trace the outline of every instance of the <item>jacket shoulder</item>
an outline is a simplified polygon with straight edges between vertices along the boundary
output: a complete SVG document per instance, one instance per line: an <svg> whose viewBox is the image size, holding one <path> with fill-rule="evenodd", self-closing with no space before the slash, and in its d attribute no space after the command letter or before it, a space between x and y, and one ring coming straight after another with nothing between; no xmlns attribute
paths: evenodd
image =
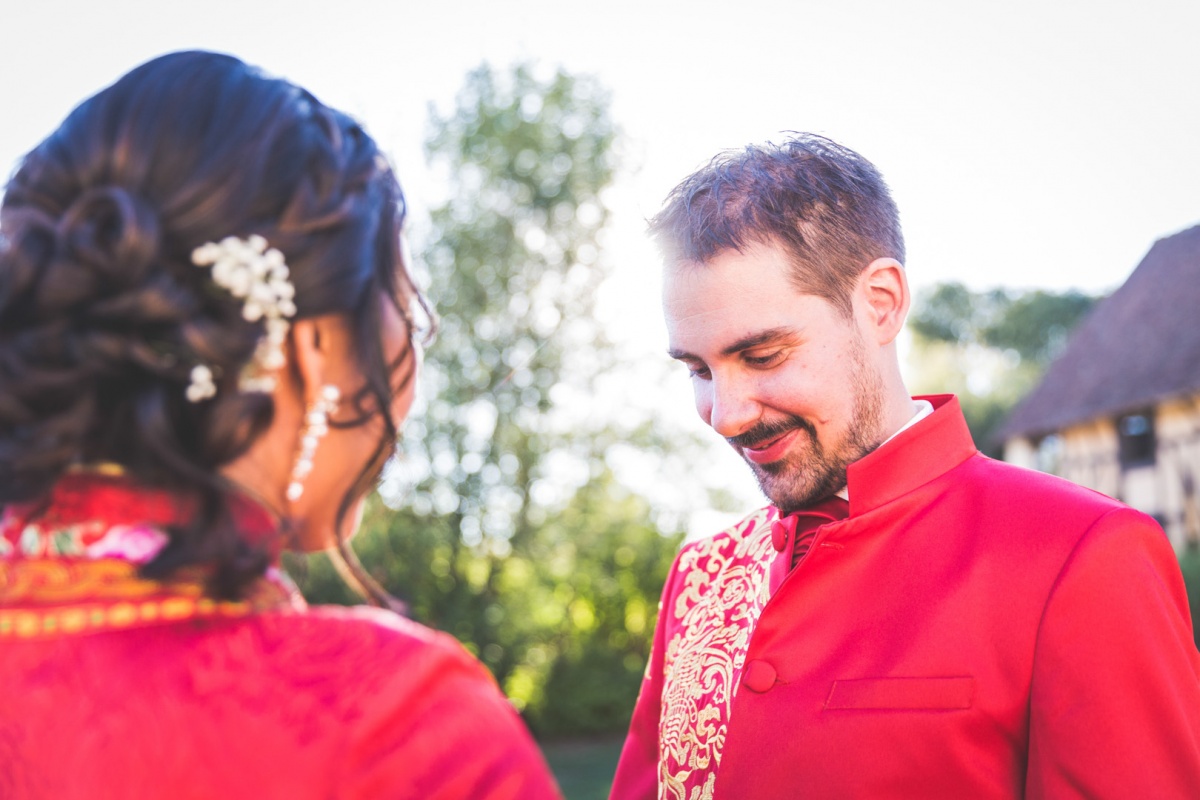
<svg viewBox="0 0 1200 800"><path fill-rule="evenodd" d="M962 474L974 491L991 495L1007 497L1014 504L1029 505L1038 509L1053 507L1062 512L1101 516L1111 511L1129 507L1112 497L1057 476L990 458L978 453L960 467Z"/></svg>
<svg viewBox="0 0 1200 800"><path fill-rule="evenodd" d="M369 607L313 606L303 613L279 615L273 622L280 636L294 643L288 648L293 651L298 646L311 649L315 659L325 660L335 653L340 655L333 661L347 666L355 675L354 681L379 700L379 691L419 692L427 682L444 683L447 679L468 680L495 692L495 682L481 663L452 636L425 626L390 611ZM404 675L404 680L396 680L397 674Z"/></svg>
<svg viewBox="0 0 1200 800"><path fill-rule="evenodd" d="M358 687L352 700L354 724L349 728L339 796L358 798L389 796L420 797L551 800L560 796L552 776L520 717L484 666L453 637L381 609L317 607L307 614L316 634L369 642L370 658L349 663Z"/></svg>
<svg viewBox="0 0 1200 800"><path fill-rule="evenodd" d="M1103 530L1132 542L1151 534L1166 540L1161 528L1153 518L1113 498L1062 478L977 455L962 464L946 492L959 495L950 505L957 511L951 512L961 518L972 518L975 535L1001 538L1006 544L1034 557L1036 553L1064 557L1085 537Z"/></svg>

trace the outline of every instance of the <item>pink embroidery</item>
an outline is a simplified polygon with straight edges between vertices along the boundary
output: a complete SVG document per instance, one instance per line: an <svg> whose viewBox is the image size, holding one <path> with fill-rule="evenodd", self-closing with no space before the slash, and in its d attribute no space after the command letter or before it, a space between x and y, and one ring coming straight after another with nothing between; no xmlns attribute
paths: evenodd
<svg viewBox="0 0 1200 800"><path fill-rule="evenodd" d="M168 538L161 530L145 525L115 525L110 528L97 540L86 547L84 553L89 558L119 558L138 564L146 563L155 557L168 542Z"/></svg>

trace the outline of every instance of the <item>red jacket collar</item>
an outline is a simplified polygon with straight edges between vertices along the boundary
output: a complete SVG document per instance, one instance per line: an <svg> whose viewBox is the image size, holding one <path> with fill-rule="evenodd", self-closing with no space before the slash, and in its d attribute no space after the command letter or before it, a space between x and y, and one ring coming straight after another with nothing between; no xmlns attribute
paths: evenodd
<svg viewBox="0 0 1200 800"><path fill-rule="evenodd" d="M873 510L923 485L954 468L978 452L962 414L958 400L953 394L923 396L915 398L928 400L934 407L934 412L918 423L900 433L887 443L848 467L847 474L851 517Z"/></svg>
<svg viewBox="0 0 1200 800"><path fill-rule="evenodd" d="M65 474L45 497L33 501L0 507L0 535L15 546L27 525L36 522L39 528L49 531L87 525L104 528L120 525L143 524L164 528L184 524L195 515L195 498L173 494L165 490L140 485L128 476L101 474L94 471ZM267 509L242 494L231 494L229 498L231 512L239 533L252 543L263 544L276 556L280 545L279 525Z"/></svg>

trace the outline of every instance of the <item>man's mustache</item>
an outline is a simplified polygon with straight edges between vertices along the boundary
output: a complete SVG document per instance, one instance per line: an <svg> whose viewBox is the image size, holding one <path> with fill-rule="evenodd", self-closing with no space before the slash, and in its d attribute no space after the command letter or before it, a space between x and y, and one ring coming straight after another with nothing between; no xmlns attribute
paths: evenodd
<svg viewBox="0 0 1200 800"><path fill-rule="evenodd" d="M727 437L727 441L733 446L741 448L751 448L756 444L775 439L793 430L804 430L811 436L815 438L816 433L813 425L802 417L791 415L777 420L760 422L750 429L734 437Z"/></svg>

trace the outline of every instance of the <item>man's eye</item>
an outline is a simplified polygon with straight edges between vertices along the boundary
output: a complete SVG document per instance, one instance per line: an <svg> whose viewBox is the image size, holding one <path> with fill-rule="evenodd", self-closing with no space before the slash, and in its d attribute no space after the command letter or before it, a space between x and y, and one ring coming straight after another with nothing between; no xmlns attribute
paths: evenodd
<svg viewBox="0 0 1200 800"><path fill-rule="evenodd" d="M706 379L710 377L710 371L706 366L700 365L687 365L688 369L689 377L696 378Z"/></svg>
<svg viewBox="0 0 1200 800"><path fill-rule="evenodd" d="M743 356L745 362L752 366L761 367L770 366L778 362L782 357L782 351L776 351L765 355L751 355L747 354Z"/></svg>

